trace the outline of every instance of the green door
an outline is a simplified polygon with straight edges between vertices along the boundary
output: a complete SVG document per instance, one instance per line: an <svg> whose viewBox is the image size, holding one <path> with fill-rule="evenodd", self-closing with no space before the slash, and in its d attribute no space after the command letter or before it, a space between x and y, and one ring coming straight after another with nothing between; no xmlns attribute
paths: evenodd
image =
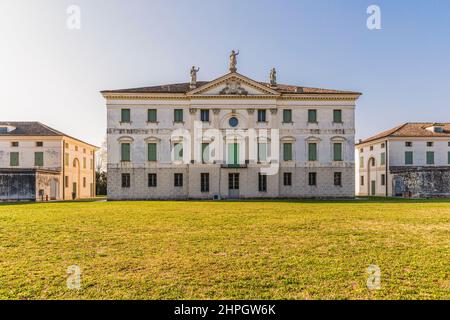
<svg viewBox="0 0 450 320"><path fill-rule="evenodd" d="M77 194L77 183L75 182L73 182L72 194L72 198L75 199L76 199L78 195Z"/></svg>
<svg viewBox="0 0 450 320"><path fill-rule="evenodd" d="M228 144L228 164L233 165L238 165L239 163L239 144L237 143L230 143L232 144Z"/></svg>
<svg viewBox="0 0 450 320"><path fill-rule="evenodd" d="M371 181L371 195L374 196L376 195L376 181Z"/></svg>

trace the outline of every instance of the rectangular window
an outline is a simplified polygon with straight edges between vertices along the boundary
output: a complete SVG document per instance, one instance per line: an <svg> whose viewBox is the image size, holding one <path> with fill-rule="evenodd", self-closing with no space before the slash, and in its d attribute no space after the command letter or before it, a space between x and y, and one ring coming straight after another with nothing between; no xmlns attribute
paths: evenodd
<svg viewBox="0 0 450 320"><path fill-rule="evenodd" d="M149 173L148 176L148 187L157 187L157 174L155 173Z"/></svg>
<svg viewBox="0 0 450 320"><path fill-rule="evenodd" d="M94 162L91 158L90 160L90 169L93 170L94 168Z"/></svg>
<svg viewBox="0 0 450 320"><path fill-rule="evenodd" d="M38 141L37 143L36 141L36 147L43 147L43 142L42 141Z"/></svg>
<svg viewBox="0 0 450 320"><path fill-rule="evenodd" d="M308 110L308 122L311 123L317 123L317 110L313 109L309 109L311 110Z"/></svg>
<svg viewBox="0 0 450 320"><path fill-rule="evenodd" d="M183 121L183 109L175 109L174 112L174 122L178 123L182 123Z"/></svg>
<svg viewBox="0 0 450 320"><path fill-rule="evenodd" d="M386 154L384 151L382 154L381 152L381 157L380 161L381 165L385 165L386 161Z"/></svg>
<svg viewBox="0 0 450 320"><path fill-rule="evenodd" d="M11 147L18 147L19 146L19 142L11 142Z"/></svg>
<svg viewBox="0 0 450 320"><path fill-rule="evenodd" d="M434 143L432 142L427 142L427 147L433 147Z"/></svg>
<svg viewBox="0 0 450 320"><path fill-rule="evenodd" d="M148 161L157 161L157 144L155 143L148 143Z"/></svg>
<svg viewBox="0 0 450 320"><path fill-rule="evenodd" d="M182 187L183 185L183 174L181 173L175 173L174 176L174 186L177 187Z"/></svg>
<svg viewBox="0 0 450 320"><path fill-rule="evenodd" d="M83 158L83 169L86 169L87 165L87 163L86 158Z"/></svg>
<svg viewBox="0 0 450 320"><path fill-rule="evenodd" d="M121 109L121 122L124 123L129 123L130 121L130 109Z"/></svg>
<svg viewBox="0 0 450 320"><path fill-rule="evenodd" d="M42 152L35 152L35 166L42 166L40 167L44 166L44 153Z"/></svg>
<svg viewBox="0 0 450 320"><path fill-rule="evenodd" d="M361 176L360 179L360 185L363 186L364 186L364 176Z"/></svg>
<svg viewBox="0 0 450 320"><path fill-rule="evenodd" d="M364 168L364 157L360 157L360 168Z"/></svg>
<svg viewBox="0 0 450 320"><path fill-rule="evenodd" d="M69 153L65 153L65 157L64 160L65 166L69 166Z"/></svg>
<svg viewBox="0 0 450 320"><path fill-rule="evenodd" d="M283 176L283 180L284 186L292 186L292 173L290 172L285 172Z"/></svg>
<svg viewBox="0 0 450 320"><path fill-rule="evenodd" d="M130 161L130 143L122 143L121 146L121 161Z"/></svg>
<svg viewBox="0 0 450 320"><path fill-rule="evenodd" d="M86 188L86 177L83 177L83 188Z"/></svg>
<svg viewBox="0 0 450 320"><path fill-rule="evenodd" d="M288 109L284 109L283 112L283 123L292 123L292 110Z"/></svg>
<svg viewBox="0 0 450 320"><path fill-rule="evenodd" d="M292 153L292 143L284 143L283 146L283 160L286 161L291 161L293 160Z"/></svg>
<svg viewBox="0 0 450 320"><path fill-rule="evenodd" d="M239 173L229 173L228 178L228 184L229 190L239 190Z"/></svg>
<svg viewBox="0 0 450 320"><path fill-rule="evenodd" d="M412 142L405 142L405 146L408 147L412 147L413 143L412 145Z"/></svg>
<svg viewBox="0 0 450 320"><path fill-rule="evenodd" d="M78 146L75 146L75 151L78 151Z"/></svg>
<svg viewBox="0 0 450 320"><path fill-rule="evenodd" d="M342 173L340 172L335 172L334 175L334 185L337 186L342 186Z"/></svg>
<svg viewBox="0 0 450 320"><path fill-rule="evenodd" d="M258 186L259 192L267 192L267 175L260 173L258 173Z"/></svg>
<svg viewBox="0 0 450 320"><path fill-rule="evenodd" d="M381 177L381 185L384 186L386 185L386 178L385 174L382 174Z"/></svg>
<svg viewBox="0 0 450 320"><path fill-rule="evenodd" d="M435 163L434 158L434 152L430 151L429 150L426 154L426 161L427 165L433 165Z"/></svg>
<svg viewBox="0 0 450 320"><path fill-rule="evenodd" d="M201 173L201 192L209 192L209 173Z"/></svg>
<svg viewBox="0 0 450 320"><path fill-rule="evenodd" d="M381 145L381 149L384 149L385 147L385 143L382 143Z"/></svg>
<svg viewBox="0 0 450 320"><path fill-rule="evenodd" d="M448 164L450 164L450 152L448 152Z"/></svg>
<svg viewBox="0 0 450 320"><path fill-rule="evenodd" d="M308 160L311 161L317 161L317 144L315 143L309 143L308 146Z"/></svg>
<svg viewBox="0 0 450 320"><path fill-rule="evenodd" d="M374 149L374 147L372 146L370 146L370 151L373 151Z"/></svg>
<svg viewBox="0 0 450 320"><path fill-rule="evenodd" d="M129 173L122 173L121 176L121 184L122 188L129 188L130 186L130 178L131 178Z"/></svg>
<svg viewBox="0 0 450 320"><path fill-rule="evenodd" d="M10 166L19 166L19 152L11 152L10 155Z"/></svg>
<svg viewBox="0 0 450 320"><path fill-rule="evenodd" d="M267 144L265 143L258 143L258 160L259 162L263 162L267 161Z"/></svg>
<svg viewBox="0 0 450 320"><path fill-rule="evenodd" d="M258 122L266 122L266 110L258 110Z"/></svg>
<svg viewBox="0 0 450 320"><path fill-rule="evenodd" d="M175 143L174 146L174 161L182 161L183 159L183 144L181 143Z"/></svg>
<svg viewBox="0 0 450 320"><path fill-rule="evenodd" d="M405 165L412 165L413 163L413 153L412 151L408 151L406 152L405 153Z"/></svg>
<svg viewBox="0 0 450 320"><path fill-rule="evenodd" d="M310 172L309 175L309 181L308 179L309 186L316 186L317 184L317 173L315 172Z"/></svg>
<svg viewBox="0 0 450 320"><path fill-rule="evenodd" d="M157 110L155 109L148 109L148 116L147 121L151 123L156 123L157 121Z"/></svg>
<svg viewBox="0 0 450 320"><path fill-rule="evenodd" d="M201 110L200 113L201 121L204 122L208 122L210 121L209 114L209 110Z"/></svg>
<svg viewBox="0 0 450 320"><path fill-rule="evenodd" d="M65 176L64 179L65 188L68 188L69 186L69 177L67 176Z"/></svg>
<svg viewBox="0 0 450 320"><path fill-rule="evenodd" d="M202 162L205 163L209 162L209 143L202 143Z"/></svg>
<svg viewBox="0 0 450 320"><path fill-rule="evenodd" d="M343 161L342 156L342 143L334 143L334 161Z"/></svg>
<svg viewBox="0 0 450 320"><path fill-rule="evenodd" d="M333 110L333 122L336 123L342 123L342 110Z"/></svg>

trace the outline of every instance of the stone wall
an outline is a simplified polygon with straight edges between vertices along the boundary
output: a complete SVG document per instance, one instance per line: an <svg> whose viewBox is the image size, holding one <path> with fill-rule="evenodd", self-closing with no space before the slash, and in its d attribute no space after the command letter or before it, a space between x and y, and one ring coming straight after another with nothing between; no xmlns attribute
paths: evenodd
<svg viewBox="0 0 450 320"><path fill-rule="evenodd" d="M435 197L450 197L450 166L445 167L395 167L391 168L391 173L393 176L392 182L393 186L393 196L400 196L420 198Z"/></svg>
<svg viewBox="0 0 450 320"><path fill-rule="evenodd" d="M218 165L204 166L187 165L178 168L170 167L146 168L108 168L108 200L117 200L182 199L212 199L214 195L218 194L225 199L230 197L228 186L228 173L239 173L239 198L319 198L323 197L338 198L351 198L355 196L354 189L354 167L338 168L302 168L296 167L290 168L282 167L277 175L267 176L267 192L259 192L258 187L258 176L259 168L250 166L246 168L223 168ZM209 173L209 192L201 192L200 173ZM129 188L121 188L121 173L130 173L131 183ZM308 186L308 172L317 172L317 186ZM157 187L148 187L148 173L157 173ZM183 187L174 187L174 173L183 173ZM284 186L283 179L283 172L292 172L292 186ZM334 186L334 172L342 172L342 186Z"/></svg>

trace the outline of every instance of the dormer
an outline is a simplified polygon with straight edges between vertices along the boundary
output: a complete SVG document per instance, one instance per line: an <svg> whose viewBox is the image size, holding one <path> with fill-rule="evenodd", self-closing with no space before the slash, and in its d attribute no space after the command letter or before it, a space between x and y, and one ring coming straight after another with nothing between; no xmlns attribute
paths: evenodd
<svg viewBox="0 0 450 320"><path fill-rule="evenodd" d="M8 125L0 125L0 134L5 134L15 130L16 128L16 127Z"/></svg>
<svg viewBox="0 0 450 320"><path fill-rule="evenodd" d="M438 123L434 123L432 126L426 127L426 131L427 130L434 133L444 133L444 128L445 124Z"/></svg>

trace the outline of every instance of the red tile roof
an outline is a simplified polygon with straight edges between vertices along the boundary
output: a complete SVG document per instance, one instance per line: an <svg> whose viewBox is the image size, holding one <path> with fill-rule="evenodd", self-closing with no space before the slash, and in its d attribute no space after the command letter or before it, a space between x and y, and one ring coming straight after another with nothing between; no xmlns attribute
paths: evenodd
<svg viewBox="0 0 450 320"><path fill-rule="evenodd" d="M392 137L450 137L450 123L406 123L404 124L389 130L385 131L361 141L357 144L362 144L373 141L385 138ZM443 132L437 132L426 129L434 126L439 126L443 128Z"/></svg>

